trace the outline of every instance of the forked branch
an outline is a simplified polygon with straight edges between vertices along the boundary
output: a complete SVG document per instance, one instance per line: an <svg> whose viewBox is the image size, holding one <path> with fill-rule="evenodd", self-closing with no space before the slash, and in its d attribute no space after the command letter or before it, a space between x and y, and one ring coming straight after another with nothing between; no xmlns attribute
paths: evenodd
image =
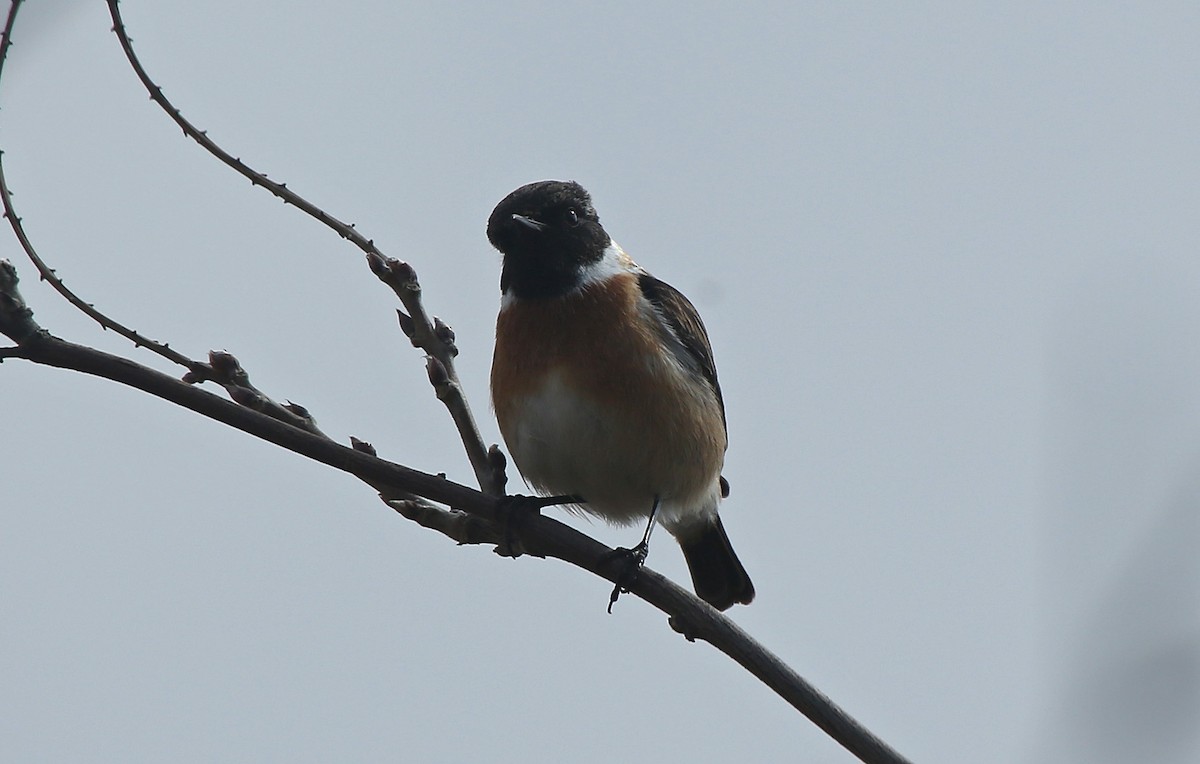
<svg viewBox="0 0 1200 764"><path fill-rule="evenodd" d="M484 449L453 370L453 335L447 326L425 314L412 268L384 256L369 238L227 153L187 121L150 79L133 51L115 0L108 0L116 34L128 60L155 102L192 138L226 165L333 229L367 253L373 270L396 291L407 311L400 314L402 327L413 342L428 354L431 381L455 419L483 492L377 458L369 445L358 441L346 448L322 434L304 408L277 403L255 388L234 358L214 353L209 364L193 361L126 329L122 334L189 368L189 375L182 381L129 360L57 338L37 325L17 290L16 270L7 261L0 261L0 331L16 344L0 349L0 360L16 358L102 377L138 389L355 476L374 486L398 513L465 543L493 543L505 533L516 534L522 547L532 555L557 558L590 571L612 583L622 582L629 591L669 615L671 624L690 639L706 640L743 666L864 762L901 762L906 761L718 611L649 568L643 568L632 582L622 580L627 568L613 550L555 520L535 514L518 526L501 530L504 506L497 495L503 487L503 456ZM0 197L18 240L43 277L62 285L36 254L15 213L0 164ZM59 292L106 327L117 330L119 326L61 287ZM0 72L10 44L11 31L20 1L12 2L0 47ZM189 384L202 378L219 381L236 403Z"/></svg>
<svg viewBox="0 0 1200 764"><path fill-rule="evenodd" d="M454 363L457 352L452 329L435 317L431 320L422 306L419 283L411 266L385 256L372 240L359 233L353 224L346 223L287 187L286 183L273 180L225 150L186 118L151 78L136 54L116 0L107 0L114 31L130 65L154 102L159 105L184 133L220 161L262 188L325 225L365 253L372 271L393 289L408 312L400 312L401 327L414 346L424 350L437 364L431 363L430 375L437 394L452 415L478 483L485 492L495 495L502 494L505 481L502 474L497 475L468 404L462 393Z"/></svg>
<svg viewBox="0 0 1200 764"><path fill-rule="evenodd" d="M30 333L32 316L16 291L15 268L0 260L0 305L18 306L12 311L0 310L0 332L10 336L14 326L21 327L26 339L13 347L0 348L0 358L22 358L40 364L79 371L128 385L350 474L387 491L413 494L482 519L494 529L503 511L501 499L439 477L376 458L368 452L342 446L325 437L308 432L121 357L62 340L37 327ZM668 615L674 628L691 639L702 639L731 657L864 762L896 764L907 761L724 615L649 567L643 568L626 589ZM536 557L553 557L587 570L614 584L623 580L626 568L621 557L599 542L551 518L535 514L511 530L527 552ZM394 507L406 517L413 513L409 504ZM490 543L494 530L483 534Z"/></svg>

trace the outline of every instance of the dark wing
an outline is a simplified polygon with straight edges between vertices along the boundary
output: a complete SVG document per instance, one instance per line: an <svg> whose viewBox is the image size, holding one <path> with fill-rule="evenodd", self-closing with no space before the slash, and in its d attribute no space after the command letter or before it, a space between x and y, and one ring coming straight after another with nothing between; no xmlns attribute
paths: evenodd
<svg viewBox="0 0 1200 764"><path fill-rule="evenodd" d="M646 273L639 275L639 286L643 295L652 305L664 324L664 342L682 365L710 385L714 392L721 410L723 425L725 421L725 412L711 347L704 325L696 309L682 293L664 282Z"/></svg>

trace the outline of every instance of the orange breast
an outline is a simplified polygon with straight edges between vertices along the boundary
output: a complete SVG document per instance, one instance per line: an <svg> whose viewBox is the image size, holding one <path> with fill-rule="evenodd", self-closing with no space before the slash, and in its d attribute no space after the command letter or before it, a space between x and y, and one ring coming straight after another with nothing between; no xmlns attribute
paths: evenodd
<svg viewBox="0 0 1200 764"><path fill-rule="evenodd" d="M655 494L674 503L708 502L718 480L726 444L723 420L715 394L705 382L688 372L660 348L657 332L633 274L623 274L562 298L539 301L517 301L499 313L492 377L493 401L501 431L519 469L535 486L556 493L579 493L589 501L588 509L613 520L622 521L647 514Z"/></svg>

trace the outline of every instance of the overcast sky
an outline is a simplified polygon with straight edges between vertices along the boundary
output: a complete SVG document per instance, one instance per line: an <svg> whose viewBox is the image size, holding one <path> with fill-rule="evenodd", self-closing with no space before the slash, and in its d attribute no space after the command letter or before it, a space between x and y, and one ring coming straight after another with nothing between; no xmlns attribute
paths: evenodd
<svg viewBox="0 0 1200 764"><path fill-rule="evenodd" d="M121 5L143 63L186 114L231 152L342 218L419 271L429 309L456 328L463 380L488 442L500 440L486 400L500 260L483 233L492 206L519 184L546 178L575 179L591 190L604 225L641 265L692 297L709 327L729 417L727 529L759 592L731 616L856 717L916 762L1195 762L1200 756L1200 84L1200 7L1194 3L1094 4L605 3L125 2ZM11 360L0 366L0 759L11 761L848 762L852 757L722 654L674 635L659 612L628 597L606 616L607 583L554 561L500 559L485 547L459 547L396 516L354 479L113 383ZM307 405L329 435L369 439L387 459L469 483L472 476L450 421L427 385L421 357L395 328L394 297L370 275L358 250L206 156L150 101L123 58L102 1L38 0L22 10L0 93L0 149L28 234L69 285L116 318L197 358L212 348L234 352L266 392ZM15 261L37 320L58 335L167 367L84 319L38 280L12 237L0 235L0 256ZM663 536L649 565L686 583L679 550ZM630 545L640 532L567 519L610 544Z"/></svg>

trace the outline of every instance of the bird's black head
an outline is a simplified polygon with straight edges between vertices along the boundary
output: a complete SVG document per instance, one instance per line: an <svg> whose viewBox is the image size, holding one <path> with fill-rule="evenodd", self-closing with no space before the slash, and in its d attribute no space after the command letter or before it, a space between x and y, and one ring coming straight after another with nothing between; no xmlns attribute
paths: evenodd
<svg viewBox="0 0 1200 764"><path fill-rule="evenodd" d="M539 299L559 296L578 286L583 268L600 261L611 240L601 225L588 192L575 182L557 181L541 181L523 186L512 192L496 206L488 221L487 234L490 241L504 256L501 284L501 291L511 291L518 298Z"/></svg>

